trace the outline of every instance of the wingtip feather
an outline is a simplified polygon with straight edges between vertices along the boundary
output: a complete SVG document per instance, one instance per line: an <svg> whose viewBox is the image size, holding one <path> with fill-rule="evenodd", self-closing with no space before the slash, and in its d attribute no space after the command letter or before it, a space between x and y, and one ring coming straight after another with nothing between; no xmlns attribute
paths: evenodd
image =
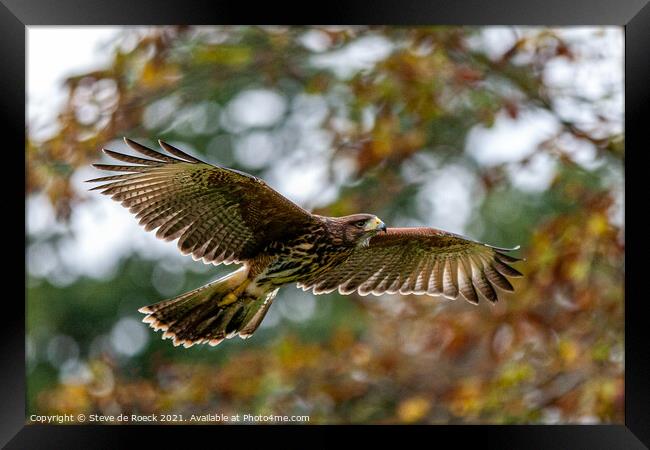
<svg viewBox="0 0 650 450"><path fill-rule="evenodd" d="M194 157L164 141L160 139L157 141L161 148L177 157L184 159L186 163L187 162L198 163L203 164L204 162L199 159Z"/></svg>

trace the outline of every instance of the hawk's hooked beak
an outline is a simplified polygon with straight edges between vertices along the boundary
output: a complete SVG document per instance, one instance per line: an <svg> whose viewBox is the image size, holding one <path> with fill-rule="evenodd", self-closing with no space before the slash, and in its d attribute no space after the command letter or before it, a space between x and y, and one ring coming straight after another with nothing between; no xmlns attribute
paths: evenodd
<svg viewBox="0 0 650 450"><path fill-rule="evenodd" d="M379 219L380 218L375 217L375 218L367 223L365 229L367 231L382 231L386 232L386 228L387 228L384 222Z"/></svg>

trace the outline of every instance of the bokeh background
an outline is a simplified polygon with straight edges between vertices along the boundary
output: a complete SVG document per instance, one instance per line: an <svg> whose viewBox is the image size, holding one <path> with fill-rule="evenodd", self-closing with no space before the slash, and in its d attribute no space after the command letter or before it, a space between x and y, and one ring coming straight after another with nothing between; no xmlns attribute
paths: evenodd
<svg viewBox="0 0 650 450"><path fill-rule="evenodd" d="M26 213L27 415L63 413L136 413L309 415L312 423L622 423L624 399L623 38L622 28L434 27L225 27L69 28L28 27L28 85ZM123 135L153 146L159 137L205 160L255 174L292 200L320 214L343 215L362 211L376 214L391 226L434 226L500 246L521 245L523 279L514 280L515 290L495 306L421 296L316 296L291 287L283 288L259 330L248 340L232 339L214 347L175 348L142 323L138 308L202 285L233 269L202 265L144 231L126 209L89 189L83 180L101 175L89 165L102 159L101 147L124 152Z"/></svg>

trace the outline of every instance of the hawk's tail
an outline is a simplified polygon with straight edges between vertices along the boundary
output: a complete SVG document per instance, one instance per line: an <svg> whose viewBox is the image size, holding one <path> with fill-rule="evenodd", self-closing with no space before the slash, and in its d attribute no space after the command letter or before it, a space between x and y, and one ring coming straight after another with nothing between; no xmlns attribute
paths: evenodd
<svg viewBox="0 0 650 450"><path fill-rule="evenodd" d="M247 269L242 268L216 281L172 299L138 309L147 316L142 320L156 330L163 330L163 339L172 338L175 346L190 347L195 344L206 343L212 346L219 344L224 338L230 338L238 334L242 338L247 338L258 328L278 290L276 289L257 296L247 292Z"/></svg>

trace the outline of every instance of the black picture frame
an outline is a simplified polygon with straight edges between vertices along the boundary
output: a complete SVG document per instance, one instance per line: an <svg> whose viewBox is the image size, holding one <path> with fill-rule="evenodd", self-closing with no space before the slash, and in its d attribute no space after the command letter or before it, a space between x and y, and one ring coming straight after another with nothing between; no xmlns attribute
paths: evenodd
<svg viewBox="0 0 650 450"><path fill-rule="evenodd" d="M625 365L625 425L491 426L422 426L356 427L378 441L394 434L415 434L429 442L453 442L454 446L473 443L489 448L535 448L636 449L650 446L649 330L643 310L645 302L641 267L629 262L642 257L647 241L643 220L634 220L630 215L645 210L647 190L642 183L642 155L648 141L644 119L650 107L650 7L647 0L496 0L489 2L479 0L411 1L350 1L303 5L275 2L246 4L242 2L195 0L128 1L124 0L0 0L0 58L1 119L8 129L3 135L3 158L9 156L19 164L18 149L25 146L25 59L26 27L33 25L127 25L256 23L377 24L422 25L426 24L475 25L619 25L625 28L625 134L626 140L625 189L629 206L625 213L626 234ZM205 437L217 445L224 428L185 426L181 427L25 425L25 310L17 298L4 288L0 351L1 382L0 387L0 443L8 448L114 448L144 435L149 444L171 443L172 439L192 432L191 442ZM309 443L340 445L341 440L330 432L352 427L290 427L288 447L304 447ZM251 437L265 439L287 430L287 426L256 428L255 433L243 426L227 427L231 444L248 442ZM6 162L3 191L19 197L19 184ZM10 221L16 229L25 223L15 219ZM5 273L5 287L14 281ZM20 210L6 206L7 213ZM6 232L5 243L12 240Z"/></svg>

